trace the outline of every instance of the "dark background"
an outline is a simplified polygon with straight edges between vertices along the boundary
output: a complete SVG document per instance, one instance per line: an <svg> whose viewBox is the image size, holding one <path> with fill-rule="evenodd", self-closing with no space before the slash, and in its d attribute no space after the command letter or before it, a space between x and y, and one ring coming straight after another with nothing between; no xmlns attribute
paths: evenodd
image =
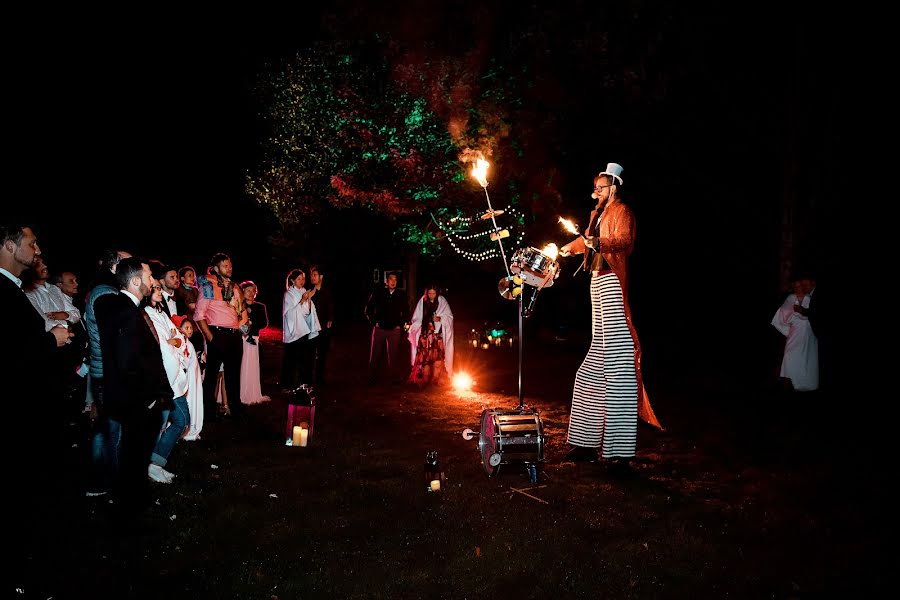
<svg viewBox="0 0 900 600"><path fill-rule="evenodd" d="M236 279L255 278L271 315L278 316L284 275L297 262L324 261L338 294L339 319L358 320L376 268L404 268L400 249L386 232L368 227L366 215L352 212L324 221L303 255L287 260L268 246L266 213L243 195L244 177L257 161L261 134L251 83L265 64L322 40L359 39L377 32L410 47L456 56L478 46L486 57L516 43L540 50L519 55L538 76L533 108L556 117L534 170L557 169L564 213L579 222L588 216L591 178L610 161L624 165L624 196L638 216L638 239L632 262L631 299L647 359L678 364L715 359L702 351L711 340L725 335L751 355L777 344L768 322L783 297L791 268L814 268L821 283L847 265L830 243L840 233L838 207L851 175L843 168L848 87L833 84L834 75L851 67L844 41L855 31L799 6L583 2L462 4L421 2L394 4L339 2L321 8L268 15L159 15L131 18L101 29L88 14L21 17L18 41L4 41L8 120L11 133L6 161L9 186L2 212L33 223L51 270L70 269L86 284L99 251L111 245L201 271L214 251L232 255ZM469 263L448 250L442 260L420 262L417 282L442 281L458 319L515 321L515 305L501 300L494 290L503 268L499 261ZM532 321L536 328L582 330L588 319L585 276L572 277L578 260L567 259L555 287L542 292ZM636 93L604 94L605 74L635 63L647 70ZM555 226L532 231L526 245L567 241ZM491 200L499 207L507 203L499 186ZM602 36L608 52L596 53Z"/></svg>

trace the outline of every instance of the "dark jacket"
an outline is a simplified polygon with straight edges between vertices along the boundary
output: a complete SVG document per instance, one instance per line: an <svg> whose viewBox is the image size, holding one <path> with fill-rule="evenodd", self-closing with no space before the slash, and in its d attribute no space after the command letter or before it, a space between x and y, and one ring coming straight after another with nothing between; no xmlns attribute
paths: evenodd
<svg viewBox="0 0 900 600"><path fill-rule="evenodd" d="M323 284L312 297L321 326L323 330L327 327L327 323L334 320L334 300L332 291L330 286Z"/></svg>
<svg viewBox="0 0 900 600"><path fill-rule="evenodd" d="M104 404L113 420L123 421L134 417L154 402L167 402L174 396L164 367L159 343L151 327L144 318L144 312L134 304L130 296L120 293L115 295L105 295L98 299L94 307L98 324L102 353L104 381Z"/></svg>
<svg viewBox="0 0 900 600"><path fill-rule="evenodd" d="M372 327L376 326L382 329L393 329L399 326L403 326L409 319L410 313L406 294L398 289L391 294L386 286L374 291L368 300L365 310L365 314Z"/></svg>
<svg viewBox="0 0 900 600"><path fill-rule="evenodd" d="M258 302L253 302L245 306L248 313L248 317L251 323L249 328L248 335L254 336L258 336L261 330L268 326L268 319L266 306L262 303Z"/></svg>
<svg viewBox="0 0 900 600"><path fill-rule="evenodd" d="M102 379L103 375L102 355L99 332L95 312L95 303L101 297L110 294L114 295L118 293L112 273L107 271L108 276L102 276L101 281L94 286L89 293L86 300L83 320L87 329L90 357L88 363L91 379Z"/></svg>
<svg viewBox="0 0 900 600"><path fill-rule="evenodd" d="M0 306L3 310L7 328L7 338L10 343L0 360L0 385L4 391L3 395L6 406L27 407L33 399L26 399L21 396L26 390L40 388L40 377L46 377L46 365L51 364L56 354L57 348L55 334L45 331L45 320L35 309L23 291L5 275L0 274ZM46 410L44 406L36 406L32 408Z"/></svg>

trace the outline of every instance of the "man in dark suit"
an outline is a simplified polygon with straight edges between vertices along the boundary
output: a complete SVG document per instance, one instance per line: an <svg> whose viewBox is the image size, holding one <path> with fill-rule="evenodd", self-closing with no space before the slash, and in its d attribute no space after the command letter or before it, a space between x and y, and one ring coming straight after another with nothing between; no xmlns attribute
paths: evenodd
<svg viewBox="0 0 900 600"><path fill-rule="evenodd" d="M33 264L35 256L41 255L37 239L30 227L2 224L0 228L0 276L0 304L3 308L9 340L17 346L15 351L7 352L0 363L2 384L10 392L32 389L34 381L29 376L41 373L43 366L53 359L57 348L65 345L72 335L65 327L57 326L46 332L44 320L22 291L19 275Z"/></svg>
<svg viewBox="0 0 900 600"><path fill-rule="evenodd" d="M73 491L66 487L67 479L58 475L65 459L65 431L54 430L59 420L53 418L53 411L61 411L63 398L46 394L47 387L41 384L47 364L51 364L57 351L68 343L71 335L66 327L57 326L46 332L44 320L22 291L19 276L33 264L35 256L40 255L37 239L31 228L15 223L0 223L0 308L3 312L7 346L0 361L0 387L7 426L4 435L7 453L14 458L6 462L6 479L10 484L6 499L12 504L6 537L9 547L16 549L8 566L11 577L8 582L31 592L40 587L43 532L54 530L72 516L65 510L73 504L62 494Z"/></svg>
<svg viewBox="0 0 900 600"><path fill-rule="evenodd" d="M325 384L325 371L327 356L330 349L334 314L334 298L331 286L324 284L324 270L321 265L315 264L310 267L310 282L316 291L312 299L316 307L317 314L322 328L317 337L313 339L315 350L314 382L318 384Z"/></svg>
<svg viewBox="0 0 900 600"><path fill-rule="evenodd" d="M179 284L178 273L176 269L161 262L156 260L149 261L153 279L157 280L162 288L163 301L158 305L168 317L178 314L177 309L177 303L175 297L175 291Z"/></svg>
<svg viewBox="0 0 900 600"><path fill-rule="evenodd" d="M155 331L146 314L139 306L142 299L149 294L153 283L149 263L130 256L120 261L115 274L120 293L103 296L96 301L95 308L100 338L104 377L104 403L111 418L121 424L119 470L115 487L122 502L123 516L127 517L144 507L149 499L148 480L148 469L152 452L161 427L163 403L168 402L174 397L168 381Z"/></svg>

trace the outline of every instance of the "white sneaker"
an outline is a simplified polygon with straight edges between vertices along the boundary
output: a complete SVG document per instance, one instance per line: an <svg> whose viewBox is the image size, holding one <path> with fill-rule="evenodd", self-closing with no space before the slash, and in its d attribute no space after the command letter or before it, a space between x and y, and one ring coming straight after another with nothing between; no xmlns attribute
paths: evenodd
<svg viewBox="0 0 900 600"><path fill-rule="evenodd" d="M164 470L158 465L151 463L148 468L148 475L150 479L158 483L169 484L171 483L171 479L166 476Z"/></svg>
<svg viewBox="0 0 900 600"><path fill-rule="evenodd" d="M292 446L292 439L287 439L285 443L285 446Z"/></svg>
<svg viewBox="0 0 900 600"><path fill-rule="evenodd" d="M176 474L170 472L161 467L160 467L164 475L169 478L170 481L176 477Z"/></svg>

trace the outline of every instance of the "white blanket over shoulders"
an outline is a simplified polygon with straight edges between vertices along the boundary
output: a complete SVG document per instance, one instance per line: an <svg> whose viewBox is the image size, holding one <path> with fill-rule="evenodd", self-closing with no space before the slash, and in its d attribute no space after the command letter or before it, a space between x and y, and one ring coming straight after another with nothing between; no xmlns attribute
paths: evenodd
<svg viewBox="0 0 900 600"><path fill-rule="evenodd" d="M435 333L441 335L443 340L445 356L444 363L445 370L449 376L453 375L454 340L453 335L453 315L448 302L443 296L438 296L438 307L435 313L441 320L435 323ZM424 310L424 295L419 301L414 312L408 334L411 350L411 365L415 365L418 341L422 328L422 322Z"/></svg>
<svg viewBox="0 0 900 600"><path fill-rule="evenodd" d="M780 376L790 379L795 390L800 391L812 391L817 389L819 384L818 351L818 342L807 317L794 310L794 305L800 303L796 294L790 294L774 316L771 323L779 332L786 336L786 340ZM802 306L808 308L811 297L807 294L802 301Z"/></svg>
<svg viewBox="0 0 900 600"><path fill-rule="evenodd" d="M300 339L305 335L309 335L309 339L315 338L322 329L318 317L315 305L311 300L301 303L301 298L306 289L292 286L285 293L283 299L283 343L290 343Z"/></svg>

